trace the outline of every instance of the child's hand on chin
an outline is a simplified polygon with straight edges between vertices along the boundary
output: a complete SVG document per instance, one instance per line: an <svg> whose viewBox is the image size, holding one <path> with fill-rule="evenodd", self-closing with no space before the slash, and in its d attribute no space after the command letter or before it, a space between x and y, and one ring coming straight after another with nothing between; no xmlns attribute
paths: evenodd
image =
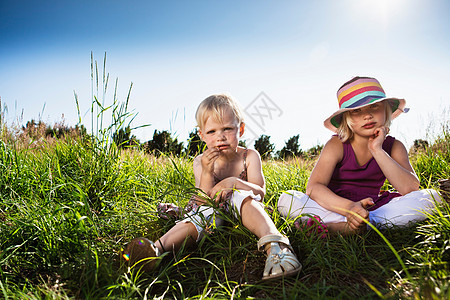
<svg viewBox="0 0 450 300"><path fill-rule="evenodd" d="M389 132L389 128L385 127L386 126L382 126L375 129L374 132L373 136L369 138L368 145L369 151L372 152L378 149L381 149L386 136Z"/></svg>
<svg viewBox="0 0 450 300"><path fill-rule="evenodd" d="M208 170L209 172L213 172L214 170L214 165L215 159L216 161L220 154L218 149L214 147L210 148L209 148L205 151L204 152L201 159L202 166L204 170Z"/></svg>

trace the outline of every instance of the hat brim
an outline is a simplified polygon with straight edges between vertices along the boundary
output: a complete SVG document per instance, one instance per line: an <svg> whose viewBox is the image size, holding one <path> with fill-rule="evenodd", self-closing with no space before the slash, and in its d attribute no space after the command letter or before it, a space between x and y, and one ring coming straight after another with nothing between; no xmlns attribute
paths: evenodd
<svg viewBox="0 0 450 300"><path fill-rule="evenodd" d="M404 112L406 113L409 109L405 108L406 102L404 99L397 98L393 98L389 97L390 98L384 98L374 99L370 102L360 106L351 108L344 108L340 109L334 113L328 118L324 122L324 126L328 129L336 133L340 125L342 119L342 115L344 112L367 106L376 103L387 100L390 105L392 109L392 114L391 118L394 119Z"/></svg>

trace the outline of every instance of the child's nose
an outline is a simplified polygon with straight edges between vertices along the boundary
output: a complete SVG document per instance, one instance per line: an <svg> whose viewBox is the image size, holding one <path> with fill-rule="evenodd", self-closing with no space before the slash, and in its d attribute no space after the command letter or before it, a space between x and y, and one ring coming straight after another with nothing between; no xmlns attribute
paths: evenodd
<svg viewBox="0 0 450 300"><path fill-rule="evenodd" d="M220 132L218 136L218 140L225 140L226 139L225 134L224 132Z"/></svg>
<svg viewBox="0 0 450 300"><path fill-rule="evenodd" d="M371 118L372 116L372 111L368 110L367 110L363 112L364 117L367 118Z"/></svg>

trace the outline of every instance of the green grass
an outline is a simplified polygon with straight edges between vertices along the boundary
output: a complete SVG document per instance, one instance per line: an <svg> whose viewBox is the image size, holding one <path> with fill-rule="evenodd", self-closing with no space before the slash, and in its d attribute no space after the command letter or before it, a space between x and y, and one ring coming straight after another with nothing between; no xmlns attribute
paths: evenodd
<svg viewBox="0 0 450 300"><path fill-rule="evenodd" d="M264 255L256 250L256 238L235 219L230 219L226 226L215 230L214 234L203 239L195 249L184 249L175 255L165 255L158 269L151 274L137 274L131 272L120 263L119 251L132 237L143 236L155 240L174 225L174 220L165 220L157 217L156 206L158 202L172 202L183 206L193 192L192 160L186 158L168 157L155 158L137 150L119 150L114 146L73 138L43 142L32 147L26 147L3 137L0 144L0 296L6 299L131 299L152 298L294 298L301 297L309 299L340 298L420 298L447 299L450 295L449 281L450 237L449 204L444 204L427 220L411 228L383 230L380 234L372 230L361 236L339 237L323 240L298 230L276 212L271 215L278 228L288 235L304 268L297 277L271 282L261 282L264 260ZM285 162L269 161L264 163L263 168L267 183L266 203L274 208L281 192L288 189L304 190L313 162L293 161ZM447 131L426 150L415 154L412 160L424 186L437 188L437 179L449 178L449 143Z"/></svg>
<svg viewBox="0 0 450 300"><path fill-rule="evenodd" d="M106 54L103 66L103 75L99 76L96 63L91 55L92 104L91 111L91 135L82 138L68 135L63 139L43 139L34 134L32 139L6 126L0 102L0 299L201 299L205 298L342 299L450 299L449 275L450 245L450 205L444 202L429 219L406 229L392 228L380 232L373 230L358 236L340 236L324 240L295 229L291 221L286 221L276 211L270 214L277 227L288 236L303 266L298 276L270 282L261 282L265 258L256 248L256 238L237 220L224 215L227 223L202 240L195 248L183 249L174 255L168 253L163 256L158 269L151 273L131 272L120 259L121 248L134 237L143 236L156 240L174 225L175 221L158 218L156 207L159 202L171 202L183 207L195 191L191 159L163 156L156 158L134 149L121 150L109 142L113 133L130 125L124 121L136 117L127 111L131 88L123 105L116 99L117 79L112 106L104 106L109 77L106 73ZM446 117L440 131L432 136L428 149L412 152L411 160L424 188L438 188L438 179L450 178L450 140L449 121ZM288 188L303 191L315 161L292 160L283 162L269 161L262 163L267 186L265 203L274 208L280 194ZM80 117L78 98L74 95Z"/></svg>

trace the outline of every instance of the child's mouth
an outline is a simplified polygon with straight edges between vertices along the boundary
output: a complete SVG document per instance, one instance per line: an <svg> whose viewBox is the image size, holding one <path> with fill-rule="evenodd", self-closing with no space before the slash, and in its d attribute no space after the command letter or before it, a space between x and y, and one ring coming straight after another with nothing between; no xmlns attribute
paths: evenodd
<svg viewBox="0 0 450 300"><path fill-rule="evenodd" d="M228 149L228 145L220 145L218 146L217 147L219 151L226 149L227 147Z"/></svg>
<svg viewBox="0 0 450 300"><path fill-rule="evenodd" d="M369 123L362 126L366 129L369 129L373 128L376 124L375 122L373 122Z"/></svg>

